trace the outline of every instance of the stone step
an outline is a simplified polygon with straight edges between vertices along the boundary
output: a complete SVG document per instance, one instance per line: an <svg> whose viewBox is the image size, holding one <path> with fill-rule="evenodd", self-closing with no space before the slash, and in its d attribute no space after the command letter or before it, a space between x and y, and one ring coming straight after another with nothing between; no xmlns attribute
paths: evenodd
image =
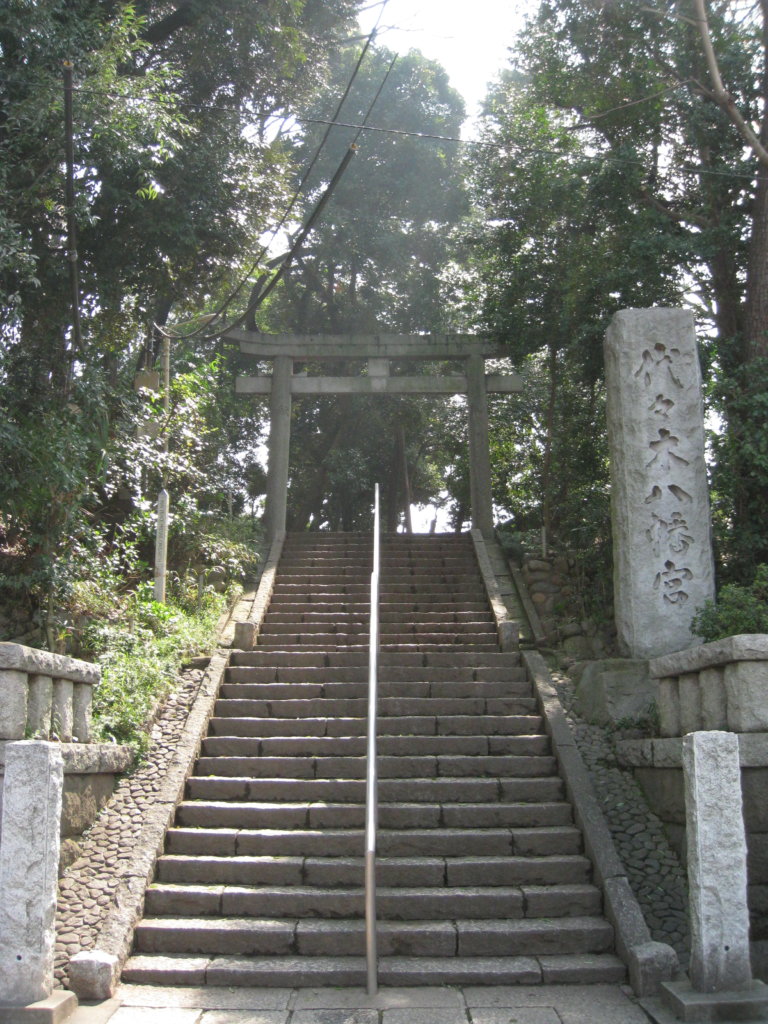
<svg viewBox="0 0 768 1024"><path fill-rule="evenodd" d="M586 857L579 855L551 856L540 856L471 859L435 857L378 857L376 868L378 885L441 886L448 884L463 886L522 886L546 888L590 885L591 867ZM241 885L311 885L328 887L362 886L364 877L364 861L361 847L360 856L266 856L166 853L158 861L158 881L166 883L236 884ZM177 837L177 843L192 840L188 831L184 837Z"/></svg>
<svg viewBox="0 0 768 1024"><path fill-rule="evenodd" d="M367 681L341 682L307 681L303 678L296 681L283 681L283 673L294 674L289 670L281 669L271 673L267 670L257 670L262 681L254 682L241 681L222 684L219 699L283 700L288 699L334 699L367 698L369 688ZM498 681L456 681L393 682L380 680L379 692L382 697L400 698L404 697L441 698L503 698L512 696L531 697L531 685L526 679L518 682Z"/></svg>
<svg viewBox="0 0 768 1024"><path fill-rule="evenodd" d="M581 834L574 826L550 826L552 827L467 830L442 828L397 830L383 829L379 832L377 849L382 857L444 856L449 861L464 858L475 864L476 858L499 858L503 862L518 857L559 857L581 853ZM207 829L175 827L167 832L167 853L224 856L321 856L354 857L363 849L363 832L358 829L245 829L229 828ZM458 882L449 880L447 884L519 884L512 881L484 882L481 877L470 881Z"/></svg>
<svg viewBox="0 0 768 1024"><path fill-rule="evenodd" d="M380 621L380 636L405 636L417 634L429 637L445 634L460 637L466 634L496 633L496 626L490 619L455 622L443 622L438 617L428 623L423 622L418 615L402 616L401 621ZM313 634L337 636L339 635L362 634L368 635L369 620L355 620L350 616L342 616L335 619L330 618L319 621L309 618L297 623L295 620L283 621L274 616L266 615L259 636L298 633L302 636Z"/></svg>
<svg viewBox="0 0 768 1024"><path fill-rule="evenodd" d="M430 609L415 611L411 608L396 607L384 609L380 609L379 620L382 625L405 624L409 626L417 622L421 625L435 627L439 626L449 629L456 625L477 622L492 621L488 607L479 610L465 609L454 609L450 611L437 611ZM370 607L361 605L357 607L319 611L316 606L309 604L304 606L296 605L290 610L286 610L283 606L279 606L279 610L269 611L263 619L274 627L278 624L289 624L295 626L300 623L336 626L341 622L368 623Z"/></svg>
<svg viewBox="0 0 768 1024"><path fill-rule="evenodd" d="M380 602L379 606L381 618L418 613L443 617L458 615L488 614L488 600L479 600L472 602L457 602L446 599L421 603L405 595L402 599L395 601ZM278 600L273 602L271 615L303 615L322 608L320 614L337 615L341 613L350 613L365 616L370 614L370 603L368 597L357 599L342 599L329 596L325 601Z"/></svg>
<svg viewBox="0 0 768 1024"><path fill-rule="evenodd" d="M478 777L533 777L553 775L558 770L554 757L542 755L534 756L497 755L469 756L459 754L381 756L377 760L378 779L397 778ZM276 755L266 753L260 756L199 756L194 774L205 776L266 778L366 778L366 757L328 754L324 756Z"/></svg>
<svg viewBox="0 0 768 1024"><path fill-rule="evenodd" d="M362 803L247 801L249 802L202 800L182 801L177 810L176 825L187 828L239 828L254 829L268 825L273 828L362 828L365 821L365 809ZM570 805L564 802L545 803L451 804L422 803L396 804L382 803L379 808L380 828L400 830L408 828L498 828L563 826L571 824Z"/></svg>
<svg viewBox="0 0 768 1024"><path fill-rule="evenodd" d="M524 684L520 689L531 692L531 687L524 669L518 666L500 666L473 668L466 666L447 668L436 666L383 666L379 673L379 681L382 686L393 683L447 683L504 682ZM230 667L226 674L226 682L238 684L279 682L286 683L358 683L368 685L368 668L363 666L338 667L280 666L275 667L238 665Z"/></svg>
<svg viewBox="0 0 768 1024"><path fill-rule="evenodd" d="M579 917L597 916L602 912L601 892L592 885L575 885L556 887L507 887L503 886L445 887L404 886L391 887L380 884L377 888L377 920L382 921L520 919ZM277 918L359 918L364 916L365 896L363 887L330 888L308 885L264 886L164 883L155 883L146 892L145 913L151 917L246 917Z"/></svg>
<svg viewBox="0 0 768 1024"><path fill-rule="evenodd" d="M550 745L547 735L487 737L477 735L473 736L438 736L434 737L416 736L385 736L378 739L378 752L382 757L403 755L412 756L417 752L419 757L459 756L484 758L491 755L534 756L550 754ZM366 738L362 736L280 736L261 738L256 737L214 736L203 739L202 755L207 758L220 757L272 757L363 756L366 752Z"/></svg>
<svg viewBox="0 0 768 1024"><path fill-rule="evenodd" d="M327 653L336 649L348 649L366 651L370 646L366 643L345 643L344 639L333 639L321 633L303 641L288 635L259 638L259 646L263 649L289 650L294 649L301 652L320 652ZM382 641L379 648L384 652L402 652L411 653L418 652L427 655L434 653L449 653L454 650L467 652L475 648L491 652L499 650L496 642L476 640L465 644L466 637L462 637L462 643L416 642L395 642L391 639Z"/></svg>
<svg viewBox="0 0 768 1024"><path fill-rule="evenodd" d="M425 611L437 611L444 610L449 613L471 609L477 605L485 614L489 607L487 593L481 586L470 583L450 588L434 588L425 581L421 584L395 584L379 591L379 606L393 611L413 606ZM366 609L370 609L370 581L334 587L317 584L313 586L303 586L276 581L269 610L277 610L287 602L305 606L324 607L326 603L354 605L363 605Z"/></svg>
<svg viewBox="0 0 768 1024"><path fill-rule="evenodd" d="M588 952L601 953L612 949L613 930L606 920L596 917L573 917L556 919L420 921L379 921L377 931L377 943L381 956L508 956L563 955ZM357 920L238 918L159 918L145 917L134 932L136 952L185 953L208 953L222 955L266 955L331 956L343 949L346 955L362 955L365 951L364 922Z"/></svg>
<svg viewBox="0 0 768 1024"><path fill-rule="evenodd" d="M380 719L378 736L447 736L482 735L486 736L531 735L541 732L544 724L538 715L508 715L504 716L447 716L439 718L434 716L404 717L391 716ZM317 718L242 717L213 717L209 722L210 735L218 736L250 736L259 737L296 735L301 736L360 736L366 734L367 720L362 717Z"/></svg>
<svg viewBox="0 0 768 1024"><path fill-rule="evenodd" d="M379 780L379 798L382 803L391 802L437 803L446 802L478 803L559 801L563 798L563 783L557 775L528 778L466 778L458 777L403 779L393 778ZM187 799L251 801L328 802L363 803L366 783L361 779L313 779L194 776L187 778L186 789Z"/></svg>
<svg viewBox="0 0 768 1024"><path fill-rule="evenodd" d="M169 956L135 955L128 960L123 975L125 981L137 984L171 986L280 987L366 987L366 965L364 957L234 957L186 956L177 954ZM384 986L465 985L618 984L625 980L627 970L616 956L607 953L563 956L477 957L381 957L379 961L379 980Z"/></svg>
<svg viewBox="0 0 768 1024"><path fill-rule="evenodd" d="M460 667L481 668L511 668L521 666L520 652L480 651L467 651L457 650L446 653L440 652L425 654L414 652L382 652L378 662L381 673L390 668L435 667L454 669ZM267 667L274 666L297 667L361 667L368 668L368 650L359 646L354 650L334 649L326 652L286 651L233 651L230 665L238 667Z"/></svg>
<svg viewBox="0 0 768 1024"><path fill-rule="evenodd" d="M477 573L477 563L474 556L459 553L454 555L436 555L432 557L400 556L396 554L388 555L382 558L380 567L382 580L439 572L454 574ZM354 557L315 553L284 557L280 564L280 574L289 578L297 573L321 577L328 574L343 576L361 576L372 571L372 557Z"/></svg>
<svg viewBox="0 0 768 1024"><path fill-rule="evenodd" d="M497 698L457 698L381 697L378 703L378 714L380 718L421 716L462 716L527 715L536 712L536 699L521 697ZM367 713L367 698L330 699L318 698L276 700L218 699L215 705L215 716L220 717L252 717L263 718L272 717L293 718L342 717L346 718L365 717Z"/></svg>
<svg viewBox="0 0 768 1024"><path fill-rule="evenodd" d="M401 631L386 633L382 631L380 643L383 649L398 650L402 648L414 650L422 650L433 645L448 651L455 645L480 645L492 650L498 649L495 628L452 633L429 632L409 633ZM273 647L281 647L285 644L306 645L318 647L324 649L329 646L353 646L367 640L368 634L362 631L358 633L344 632L335 633L317 632L274 632L264 629L259 633L258 646L262 648Z"/></svg>

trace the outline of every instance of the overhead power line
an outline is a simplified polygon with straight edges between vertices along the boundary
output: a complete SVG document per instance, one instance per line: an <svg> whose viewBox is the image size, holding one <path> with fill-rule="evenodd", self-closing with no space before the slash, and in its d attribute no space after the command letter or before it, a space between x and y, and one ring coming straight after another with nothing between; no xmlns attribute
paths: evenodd
<svg viewBox="0 0 768 1024"><path fill-rule="evenodd" d="M315 166L360 70L364 59L375 38L380 22L389 0L381 0L381 9L352 72L332 118L309 163L280 218L247 271L223 302L206 320L205 325L190 333L185 338L199 337L214 324L226 315L227 311L249 281L292 212L311 173ZM284 271L281 267L276 277L259 295L252 295L245 312L237 321L218 333L205 335L206 340L215 340L228 330L249 318L256 307L274 287ZM314 223L349 163L356 147L353 142L334 177L310 217L310 222ZM366 122L381 92L382 83L366 115ZM298 251L294 245L285 258L290 261ZM299 235L302 243L309 230L305 228ZM394 64L394 59L385 75L385 82ZM162 333L166 333L165 329L155 325Z"/></svg>

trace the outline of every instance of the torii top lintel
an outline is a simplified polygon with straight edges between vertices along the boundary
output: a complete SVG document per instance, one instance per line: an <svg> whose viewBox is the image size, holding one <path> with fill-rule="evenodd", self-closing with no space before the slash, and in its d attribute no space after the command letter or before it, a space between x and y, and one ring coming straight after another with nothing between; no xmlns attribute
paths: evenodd
<svg viewBox="0 0 768 1024"><path fill-rule="evenodd" d="M263 335L256 332L232 331L226 336L239 342L241 353L254 358L284 361L292 366L294 360L315 361L338 359L367 359L368 373L364 376L294 376L289 368L287 387L293 396L349 393L364 394L429 394L433 395L468 394L470 389L470 374L478 378L485 392L509 393L522 391L522 379L516 374L484 375L484 359L505 356L503 347L482 336L461 334L445 335L399 335L389 334L367 335ZM390 376L390 363L392 359L447 360L465 360L468 373L460 374ZM236 379L236 393L246 395L266 395L272 393L272 376L241 376Z"/></svg>
<svg viewBox="0 0 768 1024"><path fill-rule="evenodd" d="M283 355L298 359L327 358L390 358L447 359L480 356L484 358L501 358L507 354L503 346L481 335L459 334L424 335L386 334L269 334L240 330L230 330L226 337L239 343L242 354L264 359Z"/></svg>

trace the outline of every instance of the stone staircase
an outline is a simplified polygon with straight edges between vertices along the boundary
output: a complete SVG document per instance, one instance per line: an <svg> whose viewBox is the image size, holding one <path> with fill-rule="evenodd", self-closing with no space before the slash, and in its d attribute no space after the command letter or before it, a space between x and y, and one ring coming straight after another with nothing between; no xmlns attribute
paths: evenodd
<svg viewBox="0 0 768 1024"><path fill-rule="evenodd" d="M501 653L469 536L385 536L382 546L379 760L380 788L378 887L380 980L384 984L611 982L624 980L624 966L613 954L613 931L601 913L601 894L595 886L518 653ZM363 842L370 540L352 534L289 534L256 651L234 652L196 768L171 829L122 978L137 983L291 986L364 985Z"/></svg>

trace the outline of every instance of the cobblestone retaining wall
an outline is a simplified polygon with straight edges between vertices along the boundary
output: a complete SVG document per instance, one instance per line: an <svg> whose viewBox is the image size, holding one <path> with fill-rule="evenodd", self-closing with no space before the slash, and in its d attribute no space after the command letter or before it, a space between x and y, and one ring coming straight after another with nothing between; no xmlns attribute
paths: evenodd
<svg viewBox="0 0 768 1024"><path fill-rule="evenodd" d="M605 657L611 641L604 631L584 615L583 602L580 598L577 580L576 562L572 554L551 552L546 556L526 553L523 557L522 576L546 634L547 642L552 646L560 646L566 654L576 661Z"/></svg>

